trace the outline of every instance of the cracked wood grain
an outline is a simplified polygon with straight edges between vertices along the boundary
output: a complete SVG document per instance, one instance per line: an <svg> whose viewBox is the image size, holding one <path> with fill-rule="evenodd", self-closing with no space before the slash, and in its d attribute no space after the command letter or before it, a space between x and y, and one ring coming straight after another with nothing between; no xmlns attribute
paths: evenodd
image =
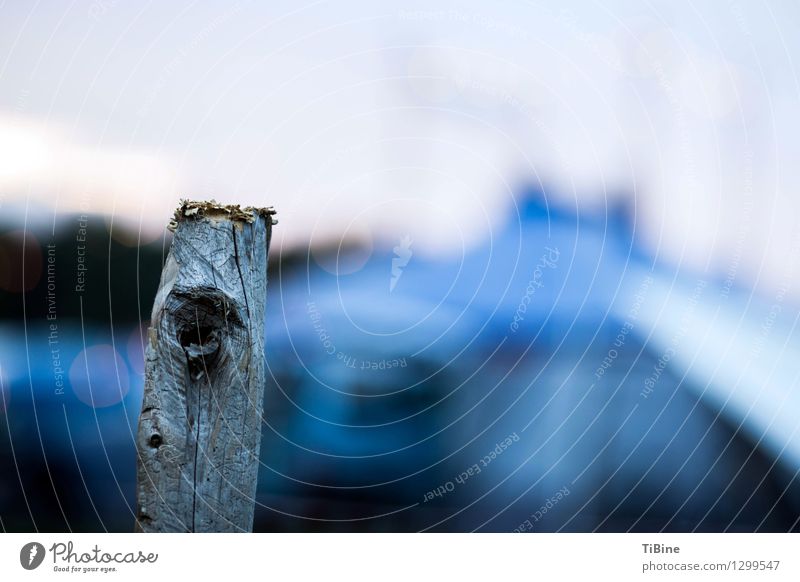
<svg viewBox="0 0 800 582"><path fill-rule="evenodd" d="M154 304L146 348L145 389L137 436L137 532L223 532L252 531L259 457L264 388L264 319L267 277L267 255L271 234L274 210L219 205L213 202L183 202L169 228L175 233Z"/></svg>

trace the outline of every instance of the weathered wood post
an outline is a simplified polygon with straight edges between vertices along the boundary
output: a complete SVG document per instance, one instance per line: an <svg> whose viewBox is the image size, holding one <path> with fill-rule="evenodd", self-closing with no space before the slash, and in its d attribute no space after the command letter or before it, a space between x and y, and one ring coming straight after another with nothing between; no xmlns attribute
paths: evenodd
<svg viewBox="0 0 800 582"><path fill-rule="evenodd" d="M271 235L273 210L218 205L214 202L183 202L170 226L175 235L163 271L155 302L147 341L144 397L138 430L137 511L136 530L147 532L215 532L252 531L259 457L265 376L264 345L264 322L267 276L267 254Z"/></svg>

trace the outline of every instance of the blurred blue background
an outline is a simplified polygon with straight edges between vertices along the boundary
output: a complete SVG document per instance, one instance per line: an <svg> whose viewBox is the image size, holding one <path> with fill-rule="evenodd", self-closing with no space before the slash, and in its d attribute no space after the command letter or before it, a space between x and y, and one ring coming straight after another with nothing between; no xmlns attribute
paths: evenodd
<svg viewBox="0 0 800 582"><path fill-rule="evenodd" d="M354 2L186 3L143 7L98 1L70 5L11 3L0 12L0 295L0 525L4 531L131 531L134 523L136 453L133 438L141 404L144 366L142 339L171 237L164 227L181 196L277 207L278 215L270 256L266 325L267 379L255 527L257 531L792 531L800 529L800 419L798 307L798 88L794 63L800 12L791 2L702 8L689 3L570 3L549 8L524 2L404 4Z"/></svg>

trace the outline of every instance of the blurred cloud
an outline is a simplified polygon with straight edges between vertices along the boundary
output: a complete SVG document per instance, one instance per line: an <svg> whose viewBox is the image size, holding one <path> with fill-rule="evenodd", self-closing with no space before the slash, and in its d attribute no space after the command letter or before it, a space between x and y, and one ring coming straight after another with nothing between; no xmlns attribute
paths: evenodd
<svg viewBox="0 0 800 582"><path fill-rule="evenodd" d="M63 129L18 116L0 116L0 187L5 191L18 192L20 197L67 212L118 214L127 219L137 218L145 210L159 216L166 216L177 200L171 193L175 186L175 175L168 160L145 152L103 147L92 147L69 139Z"/></svg>

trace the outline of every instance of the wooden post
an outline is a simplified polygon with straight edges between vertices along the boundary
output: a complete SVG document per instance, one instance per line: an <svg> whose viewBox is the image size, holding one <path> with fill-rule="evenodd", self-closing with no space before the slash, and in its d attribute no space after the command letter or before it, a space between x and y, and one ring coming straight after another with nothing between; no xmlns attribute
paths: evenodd
<svg viewBox="0 0 800 582"><path fill-rule="evenodd" d="M274 210L219 205L214 202L183 202L170 225L174 238L163 271L153 310L147 343L144 397L138 428L137 513L136 530L147 532L219 532L252 531L259 458L265 377L264 346L264 323L268 254Z"/></svg>

